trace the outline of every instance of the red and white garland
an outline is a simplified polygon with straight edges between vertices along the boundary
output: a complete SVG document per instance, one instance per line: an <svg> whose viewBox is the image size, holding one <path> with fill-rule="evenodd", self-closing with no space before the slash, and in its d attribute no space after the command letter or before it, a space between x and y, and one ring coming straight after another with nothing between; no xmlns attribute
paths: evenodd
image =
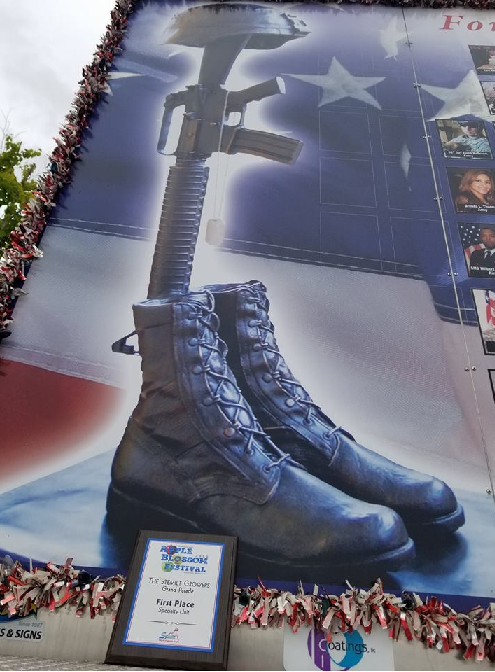
<svg viewBox="0 0 495 672"><path fill-rule="evenodd" d="M337 628L342 632L351 631L360 625L366 634L370 634L374 625L387 629L390 637L397 640L402 631L408 640L420 640L430 648L434 647L445 652L454 649L463 649L465 659L474 658L477 662L488 658L495 662L495 602L486 607L476 606L466 614L458 613L448 605L432 596L424 603L416 593L404 593L400 596L384 592L382 582L378 579L370 590L357 589L348 584L350 588L340 595L318 594L317 585L313 594L305 594L301 584L296 594L276 589L267 589L262 583L255 588L235 589L233 624L247 623L253 627L281 627L286 620L294 632L303 626L311 626L324 631L327 641L332 642L332 633Z"/></svg>
<svg viewBox="0 0 495 672"><path fill-rule="evenodd" d="M49 158L49 167L39 178L36 192L23 209L21 222L10 234L10 241L0 257L0 340L11 333L6 328L12 320L12 313L16 299L22 292L20 287L25 278L27 268L33 259L43 256L37 246L47 223L48 216L55 203L59 190L70 181L72 163L77 159L84 129L88 127L91 115L97 103L100 92L106 89L110 66L115 56L120 50L120 44L126 31L127 18L132 9L135 0L117 0L105 33L98 45L92 61L83 71L83 77L65 122L61 128L59 137L55 139L55 148Z"/></svg>
<svg viewBox="0 0 495 672"><path fill-rule="evenodd" d="M19 563L0 564L0 613L7 613L9 617L16 616L26 616L42 608L52 611L64 605L74 607L76 616L81 616L88 608L92 618L99 613L106 611L116 614L125 583L124 577L119 575L104 579L92 577L85 571L76 569L72 566L72 558L68 558L63 566L58 566L50 562L43 568L26 569Z"/></svg>
<svg viewBox="0 0 495 672"><path fill-rule="evenodd" d="M254 588L235 588L232 618L232 625L248 625L252 628L282 627L286 620L294 632L303 626L314 627L325 632L329 642L336 627L345 632L361 626L366 634L370 633L374 625L388 630L390 637L397 640L402 632L408 640L416 639L446 652L452 649L462 649L464 658L482 661L486 657L495 662L495 602L486 607L476 606L465 614L459 613L433 596L424 602L415 593L404 593L400 596L384 592L381 580L377 581L370 590L357 589L349 585L349 589L339 595L319 593L316 585L313 594L305 594L301 584L296 594L287 591L266 588L262 583ZM63 566L58 566L50 562L44 568L24 569L20 563L0 564L0 612L13 616L26 616L43 608L52 611L64 605L73 608L79 617L88 609L92 618L101 613L110 613L115 618L125 584L125 577L119 575L104 579L92 577L85 571L72 567L72 558L68 558Z"/></svg>

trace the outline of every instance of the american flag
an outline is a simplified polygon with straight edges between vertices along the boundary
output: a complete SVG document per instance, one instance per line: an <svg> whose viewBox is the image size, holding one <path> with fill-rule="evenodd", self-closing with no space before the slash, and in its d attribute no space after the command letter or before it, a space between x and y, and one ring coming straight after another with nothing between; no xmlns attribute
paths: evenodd
<svg viewBox="0 0 495 672"><path fill-rule="evenodd" d="M493 325L495 328L495 292L490 290L485 290L486 314L486 320L489 325Z"/></svg>
<svg viewBox="0 0 495 672"><path fill-rule="evenodd" d="M459 226L459 231L461 239L461 243L463 248L467 263L469 264L470 258L473 252L477 250L485 249L485 245L479 242L480 227L478 224L460 223Z"/></svg>

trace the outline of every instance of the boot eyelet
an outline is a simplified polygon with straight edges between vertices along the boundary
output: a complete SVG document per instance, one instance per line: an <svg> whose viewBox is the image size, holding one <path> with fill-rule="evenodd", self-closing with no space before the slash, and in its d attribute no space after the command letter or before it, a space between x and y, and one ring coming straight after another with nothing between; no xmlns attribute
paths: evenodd
<svg viewBox="0 0 495 672"><path fill-rule="evenodd" d="M256 451L252 448L246 448L245 450L245 454L248 456L253 456L255 452Z"/></svg>
<svg viewBox="0 0 495 672"><path fill-rule="evenodd" d="M263 381L268 382L266 383L272 382L273 378L274 377L270 374L266 373L262 376Z"/></svg>
<svg viewBox="0 0 495 672"><path fill-rule="evenodd" d="M227 427L224 431L224 435L228 437L232 437L236 432L235 428L233 427Z"/></svg>
<svg viewBox="0 0 495 672"><path fill-rule="evenodd" d="M203 400L203 404L206 406L209 406L213 404L214 403L214 399L210 396L206 396Z"/></svg>
<svg viewBox="0 0 495 672"><path fill-rule="evenodd" d="M190 338L188 342L190 346L194 346L198 345L198 339L196 338Z"/></svg>
<svg viewBox="0 0 495 672"><path fill-rule="evenodd" d="M262 469L265 473L269 473L271 470L271 465L267 465L265 464Z"/></svg>
<svg viewBox="0 0 495 672"><path fill-rule="evenodd" d="M290 407L294 407L296 403L296 401L292 398L288 398L285 402L286 406Z"/></svg>
<svg viewBox="0 0 495 672"><path fill-rule="evenodd" d="M258 352L262 350L262 345L260 343L256 343L252 346L252 350Z"/></svg>
<svg viewBox="0 0 495 672"><path fill-rule="evenodd" d="M258 321L253 319L252 319L248 321L248 326L250 327L254 327L258 326Z"/></svg>
<svg viewBox="0 0 495 672"><path fill-rule="evenodd" d="M196 365L192 368L192 372L196 375L198 375L202 373L203 371L203 367L200 365Z"/></svg>
<svg viewBox="0 0 495 672"><path fill-rule="evenodd" d="M323 433L323 437L326 441L327 440L331 439L334 435L334 432L330 432L326 431Z"/></svg>
<svg viewBox="0 0 495 672"><path fill-rule="evenodd" d="M311 425L312 423L312 422L311 418L309 418L305 417L303 420L303 424L307 425Z"/></svg>

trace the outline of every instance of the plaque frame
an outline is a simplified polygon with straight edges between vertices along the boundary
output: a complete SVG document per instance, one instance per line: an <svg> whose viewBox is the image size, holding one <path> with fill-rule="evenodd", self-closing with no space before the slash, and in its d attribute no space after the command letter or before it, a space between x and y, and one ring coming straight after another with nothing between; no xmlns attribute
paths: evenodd
<svg viewBox="0 0 495 672"><path fill-rule="evenodd" d="M235 566L237 551L237 537L145 530L140 530L135 545L125 587L106 655L105 663L138 666L158 667L167 669L204 670L226 670L229 649ZM164 544L171 541L208 544L222 544L224 548L220 565L216 597L215 627L210 652L185 647L179 648L170 648L166 646L124 643L131 611L134 606L136 590L144 569L144 557L150 540L163 540Z"/></svg>

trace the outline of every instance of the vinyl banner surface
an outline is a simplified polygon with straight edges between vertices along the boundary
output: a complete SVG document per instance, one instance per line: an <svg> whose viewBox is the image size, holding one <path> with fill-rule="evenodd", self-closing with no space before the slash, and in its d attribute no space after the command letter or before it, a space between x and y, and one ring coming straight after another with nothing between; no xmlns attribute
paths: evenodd
<svg viewBox="0 0 495 672"><path fill-rule="evenodd" d="M34 263L15 313L12 336L1 345L0 387L3 467L0 500L0 550L15 557L60 562L70 555L78 565L126 571L138 529L230 535L239 537L238 580L341 585L346 579L366 585L379 575L388 589L491 598L495 582L493 525L495 521L490 471L494 458L494 405L490 374L495 325L495 109L489 94L495 83L492 11L397 9L362 5L169 2L137 2L121 52L84 140L81 158L40 242L45 258Z"/></svg>

